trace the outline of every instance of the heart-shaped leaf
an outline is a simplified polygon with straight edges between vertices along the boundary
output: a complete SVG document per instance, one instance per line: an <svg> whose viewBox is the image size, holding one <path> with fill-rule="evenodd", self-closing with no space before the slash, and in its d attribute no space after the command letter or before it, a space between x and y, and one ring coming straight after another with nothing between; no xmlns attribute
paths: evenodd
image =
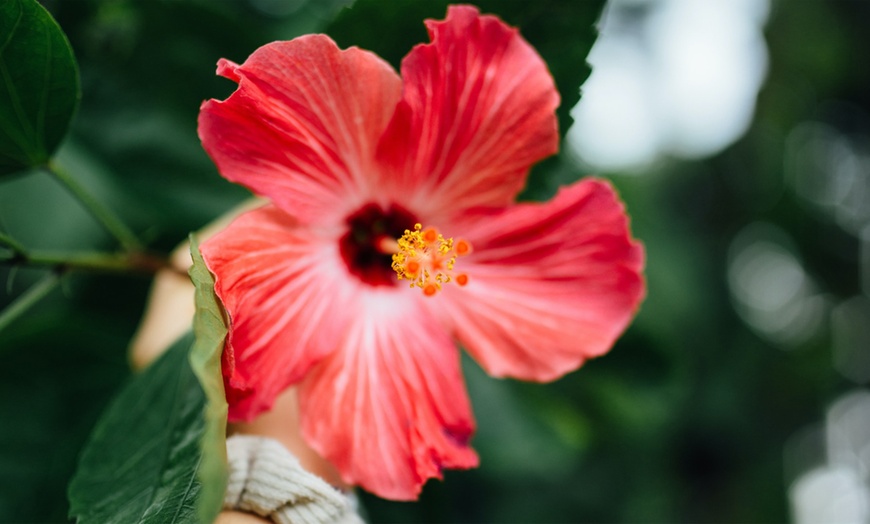
<svg viewBox="0 0 870 524"><path fill-rule="evenodd" d="M0 176L44 164L48 161L66 133L80 96L79 76L74 56L68 40L56 22L45 9L34 0L1 0L0 5Z"/></svg>

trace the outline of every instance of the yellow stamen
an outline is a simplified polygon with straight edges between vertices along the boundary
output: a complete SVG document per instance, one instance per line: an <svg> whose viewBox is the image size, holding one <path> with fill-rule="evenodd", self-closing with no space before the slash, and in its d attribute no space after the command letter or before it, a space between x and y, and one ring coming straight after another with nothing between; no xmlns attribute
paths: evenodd
<svg viewBox="0 0 870 524"><path fill-rule="evenodd" d="M437 229L430 227L423 230L421 223L415 225L413 230L406 230L402 236L395 241L397 248L392 257L392 267L400 280L410 280L410 286L420 288L426 296L433 296L442 289L442 285L452 281L461 286L466 285L470 278L464 273L453 276L453 270L457 257L469 254L472 250L469 242L462 239L455 241L440 234Z"/></svg>

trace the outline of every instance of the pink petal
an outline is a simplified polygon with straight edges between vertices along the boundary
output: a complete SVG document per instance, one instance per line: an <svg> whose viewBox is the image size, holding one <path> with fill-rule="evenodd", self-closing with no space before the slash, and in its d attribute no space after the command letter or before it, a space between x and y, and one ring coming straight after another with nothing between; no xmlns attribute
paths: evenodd
<svg viewBox="0 0 870 524"><path fill-rule="evenodd" d="M523 187L530 165L558 151L558 136L555 109L559 103L559 96L544 62L516 30L494 16L482 16L472 6L450 6L445 21L426 21L432 43L416 46L401 63L404 91L394 117L379 146L378 154L391 178L384 183L393 184L399 193L416 193L416 200L409 206L428 216L441 209L460 209L478 206L507 206Z"/></svg>
<svg viewBox="0 0 870 524"><path fill-rule="evenodd" d="M353 309L359 313L349 328L339 349L311 371L300 389L303 434L310 445L338 468L347 483L356 484L381 497L398 500L415 500L427 478L441 478L442 468L469 468L477 465L478 457L467 444L475 428L459 365L458 352L443 329L420 305L421 297L400 291L379 288L363 295L361 302Z"/></svg>
<svg viewBox="0 0 870 524"><path fill-rule="evenodd" d="M202 105L199 120L199 137L223 176L269 198L279 207L306 223L333 223L358 206L370 191L371 164L377 142L389 121L400 95L401 81L389 65L372 53L355 48L341 50L325 35L307 35L288 42L275 42L259 48L240 66L225 60L219 62L218 73L239 83L238 89L225 101L209 100Z"/></svg>
<svg viewBox="0 0 870 524"><path fill-rule="evenodd" d="M466 259L460 259L456 266L471 277L466 287L446 286L443 298L448 300L438 310L447 322L453 326L457 337L475 359L492 375L540 381L549 381L577 368L587 359L606 353L632 319L645 293L643 276L644 254L642 245L630 238L627 216L611 186L604 181L587 179L561 190L552 201L542 204L521 204L494 214L471 214L455 227L473 244L474 252Z"/></svg>
<svg viewBox="0 0 870 524"><path fill-rule="evenodd" d="M294 219L274 206L269 205L243 214L222 231L201 245L201 250L207 265L216 278L215 290L230 316L229 338L224 353L223 371L229 404L229 421L248 420L270 408L276 396L288 386L300 380L310 368L335 349L352 310L346 306L356 288L344 284L349 277L340 257L335 238L318 238L305 228L300 228Z"/></svg>

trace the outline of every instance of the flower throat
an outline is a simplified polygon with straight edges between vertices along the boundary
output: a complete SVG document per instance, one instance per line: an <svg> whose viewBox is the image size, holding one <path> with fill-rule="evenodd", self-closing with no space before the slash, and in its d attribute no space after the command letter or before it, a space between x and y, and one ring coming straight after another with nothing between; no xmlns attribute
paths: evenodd
<svg viewBox="0 0 870 524"><path fill-rule="evenodd" d="M412 288L417 287L427 296L433 296L441 290L443 285L452 282L460 286L467 284L469 277L463 273L454 273L455 259L471 253L471 244L463 239L446 238L434 228L424 228L408 210L394 204L385 210L380 206L372 203L366 205L347 217L346 222L348 230L340 239L340 253L348 268L349 272L367 284L374 286L394 286L401 280L406 280Z"/></svg>

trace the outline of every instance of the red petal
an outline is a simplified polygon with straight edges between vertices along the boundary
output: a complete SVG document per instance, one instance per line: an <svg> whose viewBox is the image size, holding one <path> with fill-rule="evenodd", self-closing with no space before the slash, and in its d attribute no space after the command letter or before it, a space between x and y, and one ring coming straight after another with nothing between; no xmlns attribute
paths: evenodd
<svg viewBox="0 0 870 524"><path fill-rule="evenodd" d="M269 198L279 207L306 223L334 222L359 205L371 190L371 165L377 141L383 132L400 96L401 81L391 67L372 53L355 48L342 51L325 35L308 35L286 42L275 42L259 48L240 66L224 60L219 63L218 73L240 83L238 89L225 101L209 100L202 105L199 120L199 134L205 148L225 177Z"/></svg>
<svg viewBox="0 0 870 524"><path fill-rule="evenodd" d="M478 458L467 444L475 428L459 365L458 351L442 328L420 304L420 297L394 290L377 290L366 294L354 310L360 312L348 330L340 349L314 368L301 386L300 393L303 433L310 445L338 468L346 482L359 485L381 497L398 500L415 500L427 478L440 477L442 468L467 468L477 466Z"/></svg>
<svg viewBox="0 0 870 524"><path fill-rule="evenodd" d="M353 295L355 287L342 285L341 279L349 278L339 255L336 239L317 239L307 229L299 227L293 218L272 205L245 213L201 246L203 256L216 281L215 290L230 316L230 329L223 365L229 408L229 421L248 420L270 408L276 396L288 386L300 380L310 368L336 347L352 310L343 306Z"/></svg>
<svg viewBox="0 0 870 524"><path fill-rule="evenodd" d="M473 254L457 263L471 279L463 288L446 287L443 298L450 300L440 311L454 327L457 338L488 372L496 376L509 376L527 380L549 381L575 369L587 359L607 352L632 319L645 293L642 273L644 256L642 245L630 238L627 216L612 188L603 181L588 179L563 189L549 203L517 205L494 215L469 215L458 227L474 246Z"/></svg>
<svg viewBox="0 0 870 524"><path fill-rule="evenodd" d="M476 8L469 6L451 6L444 21L426 21L432 43L416 46L402 62L403 98L379 146L378 156L384 163L398 192L417 193L417 200L409 206L427 217L440 209L460 209L478 206L507 206L523 187L530 165L558 151L558 135L555 111L560 99L545 64L532 47L513 29L494 16L480 16Z"/></svg>

